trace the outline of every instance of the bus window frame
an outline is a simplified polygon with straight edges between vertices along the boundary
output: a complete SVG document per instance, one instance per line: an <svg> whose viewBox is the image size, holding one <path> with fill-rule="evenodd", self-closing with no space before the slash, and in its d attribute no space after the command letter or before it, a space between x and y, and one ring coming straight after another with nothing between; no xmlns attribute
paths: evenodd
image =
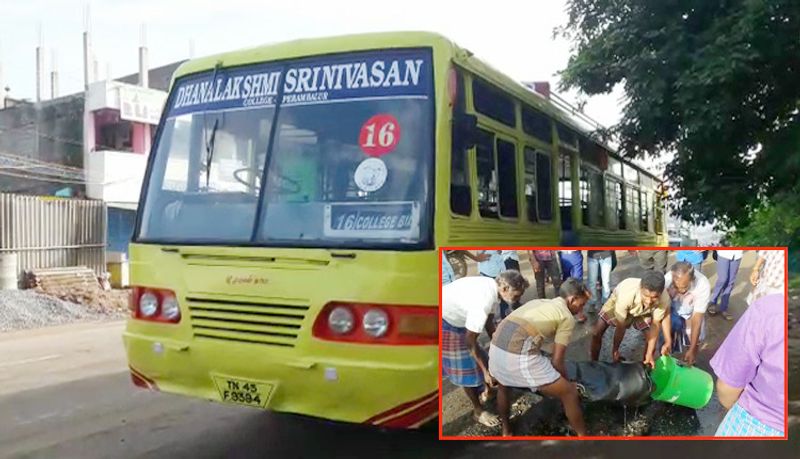
<svg viewBox="0 0 800 459"><path fill-rule="evenodd" d="M604 190L608 190L608 184L618 184L621 188L619 196L616 193L616 189L614 189L615 204L611 212L606 212L606 228L613 231L628 231L627 227L623 227L619 224L623 222L626 223L626 197L625 199L626 186L625 182L619 177L611 173L607 172L604 175ZM617 207L617 203L621 204L622 219L620 219L620 211ZM610 228L608 223L614 224ZM606 200L606 206L608 206L608 200Z"/></svg>
<svg viewBox="0 0 800 459"><path fill-rule="evenodd" d="M456 90L456 98L453 104L450 123L451 127L448 134L450 137L450 166L448 172L449 185L448 190L448 209L451 218L469 220L471 220L476 212L476 196L473 178L473 174L477 175L477 171L472 170L473 157L476 153L476 145L469 148L461 148L458 153L463 155L464 167L464 172L469 193L469 198L470 208L467 214L456 213L453 209L453 165L455 152L457 144L454 140L454 135L457 129L456 122L458 116L464 114L470 114L469 109L472 103L471 98L471 93L467 81L471 80L469 72L452 63L450 69L456 72L457 77Z"/></svg>
<svg viewBox="0 0 800 459"><path fill-rule="evenodd" d="M517 134L520 138L519 142L522 148L522 155L523 167L525 159L524 152L525 148L531 148L535 153L535 169L536 197L536 212L537 222L532 222L527 217L527 212L524 218L525 222L532 225L543 224L551 224L555 221L554 216L555 209L560 209L559 202L559 186L558 177L554 180L554 169L558 171L558 163L554 164L554 156L556 137L556 119L545 111L537 109L533 105L520 101L519 106L520 125ZM538 112L549 120L551 133L551 142L545 141L525 131L521 121L522 113L527 107ZM538 160L539 153L546 156L549 162L550 194L550 218L543 218L539 201L539 197L542 191ZM522 178L521 195L525 198L524 186L525 172L523 168ZM522 199L526 202L527 207L527 199Z"/></svg>
<svg viewBox="0 0 800 459"><path fill-rule="evenodd" d="M534 139L538 142L549 145L552 149L553 142L555 138L553 134L553 130L554 120L552 116L528 103L520 102L520 108L519 123L521 128L522 136ZM548 120L550 127L549 139L543 139L536 135L536 133L526 130L526 125L525 121L527 112L531 113L532 117L540 117L545 118Z"/></svg>
<svg viewBox="0 0 800 459"><path fill-rule="evenodd" d="M653 221L655 234L659 235L668 234L667 225L667 212L665 201L666 196L657 189L653 193L654 197L653 208ZM661 224L659 226L659 219Z"/></svg>
<svg viewBox="0 0 800 459"><path fill-rule="evenodd" d="M562 121L557 119L553 119L556 131L557 143L559 148L565 148L577 152L579 151L580 140L580 132ZM562 129L566 134L570 134L575 139L573 143L567 143L566 139L562 139L561 133Z"/></svg>
<svg viewBox="0 0 800 459"><path fill-rule="evenodd" d="M516 130L519 124L519 112L518 108L519 102L517 98L480 75L471 74L469 79L470 95L470 107L473 113L479 116L492 121L512 130ZM486 90L494 96L498 95L510 102L513 109L513 125L506 122L507 121L478 110L475 104L475 99L474 90L476 86L484 86Z"/></svg>
<svg viewBox="0 0 800 459"><path fill-rule="evenodd" d="M518 223L521 219L520 214L521 209L519 196L520 192L520 163L519 159L520 153L518 142L516 138L512 136L507 136L501 133L495 132L494 143L494 152L495 170L497 171L498 183L498 212L499 220ZM517 213L517 217L508 216L504 216L502 212L502 194L500 190L502 179L500 172L499 153L498 142L503 141L509 143L514 149L514 165L515 187L514 192L515 204Z"/></svg>
<svg viewBox="0 0 800 459"><path fill-rule="evenodd" d="M574 186L576 182L576 177L574 173L573 174L576 163L580 161L577 149L573 149L562 145L558 149L558 162L557 193L557 198L559 213L562 206L561 195L562 174L564 158L567 158L569 170L568 177L569 175L570 205L569 203L570 208L574 208L575 204L575 199Z"/></svg>
<svg viewBox="0 0 800 459"><path fill-rule="evenodd" d="M584 168L589 170L599 176L603 185L601 194L603 202L601 207L603 211L600 220L601 223L597 222L594 224L589 224L585 221L581 222L583 226L600 229L607 227L606 217L605 216L606 212L605 185L605 176L603 171L598 167L590 163L581 161L579 165L579 174L578 181L580 190L581 175ZM591 182L587 177L587 185L589 188L590 196L587 205L589 214L591 214L592 195L591 192ZM583 209L581 207L581 214L583 218ZM580 196L582 204L582 196Z"/></svg>
<svg viewBox="0 0 800 459"><path fill-rule="evenodd" d="M551 224L555 221L554 218L555 210L558 206L553 204L557 204L557 197L558 193L557 182L553 180L553 167L554 169L553 153L552 149L535 149L537 156L536 170L537 188L537 216L539 219L539 223L547 223ZM541 182L539 173L538 160L540 154L548 159L550 167L548 169L550 184L550 218L544 219L541 215L541 209L539 205L539 200L538 196L542 188L538 188Z"/></svg>
<svg viewBox="0 0 800 459"><path fill-rule="evenodd" d="M491 145L493 171L497 171L496 150L495 152L497 132L483 125L479 121L478 132L478 140L472 151L471 159L473 162L472 170L474 170L475 189L473 207L477 210L476 215L479 220L484 220L497 221L501 220L499 208L499 175L498 178L497 190L498 198L498 204L497 216L485 216L481 213L480 200L480 182L478 162L478 148L481 142L481 138L484 134L480 131L491 134L492 138Z"/></svg>
<svg viewBox="0 0 800 459"><path fill-rule="evenodd" d="M637 206L627 205L625 207L626 229L635 233L643 232L641 229L641 209L640 196L641 188L638 184L625 181L624 184L624 191L626 195L625 200L627 204L627 193L631 192L639 203ZM630 227L629 223L633 223L633 228ZM635 214L638 209L639 215ZM630 214L629 215L629 211L634 213ZM628 217L630 217L630 221L628 221Z"/></svg>
<svg viewBox="0 0 800 459"><path fill-rule="evenodd" d="M551 177L551 218L547 219L542 219L539 206L539 198L541 190L540 181L540 176L538 164L538 155L547 156L551 166L548 172L552 177L552 156L551 152L547 149L536 146L536 144L526 139L522 144L522 160L523 164L522 173L522 195L525 206L525 216L523 220L530 224L535 224L550 223L553 221L552 216L552 179ZM535 192L534 199L534 205L536 220L532 222L528 217L527 195L525 191L527 172L525 169L527 165L527 158L525 154L526 150L530 150L533 154L533 165Z"/></svg>
<svg viewBox="0 0 800 459"><path fill-rule="evenodd" d="M641 186L639 190L640 208L640 228L642 232L652 233L653 232L650 227L650 211L651 213L650 204L650 196L652 192L651 190L644 186ZM646 211L646 214L642 214L642 211ZM642 227L642 223L644 223L643 229ZM646 217L646 220L642 220Z"/></svg>

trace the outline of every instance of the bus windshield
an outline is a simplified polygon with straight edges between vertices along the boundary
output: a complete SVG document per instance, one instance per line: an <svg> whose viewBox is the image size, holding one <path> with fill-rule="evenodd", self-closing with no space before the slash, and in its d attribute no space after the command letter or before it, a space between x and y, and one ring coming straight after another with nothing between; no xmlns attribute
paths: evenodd
<svg viewBox="0 0 800 459"><path fill-rule="evenodd" d="M173 88L147 176L137 239L142 242L351 248L426 247L431 243L432 178L434 137L432 72L430 50L394 50L383 52L358 53L215 70L180 78Z"/></svg>

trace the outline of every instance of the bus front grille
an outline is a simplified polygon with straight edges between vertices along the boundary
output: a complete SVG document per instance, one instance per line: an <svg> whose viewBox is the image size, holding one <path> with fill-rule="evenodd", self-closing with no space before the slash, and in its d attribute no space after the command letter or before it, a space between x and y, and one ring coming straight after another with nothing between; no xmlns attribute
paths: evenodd
<svg viewBox="0 0 800 459"><path fill-rule="evenodd" d="M284 347L293 347L304 322L309 306L255 301L226 300L192 297L187 297L186 302L189 312L194 338L230 341Z"/></svg>

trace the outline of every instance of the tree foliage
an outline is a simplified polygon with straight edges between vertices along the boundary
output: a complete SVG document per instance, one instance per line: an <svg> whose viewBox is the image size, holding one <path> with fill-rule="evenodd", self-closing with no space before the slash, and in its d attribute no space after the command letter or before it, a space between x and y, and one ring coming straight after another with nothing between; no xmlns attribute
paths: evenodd
<svg viewBox="0 0 800 459"><path fill-rule="evenodd" d="M792 271L800 271L800 257L797 252L800 248L800 187L792 191L780 193L761 205L753 211L749 223L745 226L739 227L733 233L731 239L732 244L738 246L788 246L790 250L789 266Z"/></svg>
<svg viewBox="0 0 800 459"><path fill-rule="evenodd" d="M675 159L667 166L666 177L671 183L671 197L680 216L697 224L718 219L726 225L746 225L763 200L792 190L800 174L800 0L568 0L569 22L557 32L569 38L573 47L567 68L561 72L561 89L576 88L589 95L608 93L619 83L625 91L622 119L611 131L619 138L622 153L630 158L673 153Z"/></svg>

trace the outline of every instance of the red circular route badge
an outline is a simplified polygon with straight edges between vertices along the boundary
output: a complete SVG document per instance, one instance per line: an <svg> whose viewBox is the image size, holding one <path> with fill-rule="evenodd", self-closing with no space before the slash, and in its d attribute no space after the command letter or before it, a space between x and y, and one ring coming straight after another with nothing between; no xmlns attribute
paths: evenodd
<svg viewBox="0 0 800 459"><path fill-rule="evenodd" d="M359 137L359 146L368 156L378 157L391 152L395 149L399 141L401 133L400 125L395 117L389 114L379 114L372 117L362 126Z"/></svg>

